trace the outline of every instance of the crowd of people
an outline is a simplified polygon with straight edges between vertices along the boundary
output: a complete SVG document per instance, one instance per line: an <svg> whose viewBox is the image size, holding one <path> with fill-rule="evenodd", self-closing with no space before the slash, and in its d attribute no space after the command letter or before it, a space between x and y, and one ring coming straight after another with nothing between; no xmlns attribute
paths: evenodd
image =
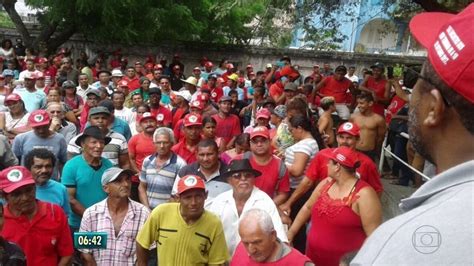
<svg viewBox="0 0 474 266"><path fill-rule="evenodd" d="M472 194L473 146L472 112L474 100L472 86L473 41L463 28L474 16L474 4L461 14L446 16L436 30L446 31L456 43L461 63L450 51L445 59L420 27L426 23L425 14L415 17L410 26L414 35L430 52L425 65L407 67L400 78L379 62L359 71L361 77L356 76L356 67L315 65L311 74L304 78L287 55L261 70L252 65L240 66L224 58L217 65L205 57L185 76L185 66L177 53L170 63L150 57L132 64L117 50L110 59L99 56L90 67L87 53L74 60L65 48L46 58L5 39L0 50L4 70L0 76L0 188L2 192L0 260L7 265L347 265L361 249L353 262L357 265L388 264L405 261L396 256L411 243L412 227L434 223L432 227L449 230L441 212L458 217L459 203L466 208L454 235L462 240L473 236L469 228L469 187ZM430 181L402 204L402 209L415 211L412 216L400 216L396 222L382 225L382 176L392 180L391 184L420 187L422 181L404 163L395 160L383 174L376 168L385 142L402 161L421 169L425 160L434 164L441 176L463 175L462 181ZM78 233L106 233L108 239L102 247L77 245ZM469 241L460 250L450 246L436 254L442 258L463 254L452 263L469 261ZM427 263L411 251L408 262ZM447 64L464 64L454 69L445 70ZM455 240L447 232L442 244Z"/></svg>

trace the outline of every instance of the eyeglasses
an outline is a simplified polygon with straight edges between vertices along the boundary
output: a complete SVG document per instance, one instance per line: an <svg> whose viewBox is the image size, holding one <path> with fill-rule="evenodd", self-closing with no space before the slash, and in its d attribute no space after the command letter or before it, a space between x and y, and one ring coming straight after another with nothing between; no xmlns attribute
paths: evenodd
<svg viewBox="0 0 474 266"><path fill-rule="evenodd" d="M230 176L234 179L238 179L239 180L243 178L247 179L254 178L254 174L250 172L242 172L238 173L235 173Z"/></svg>
<svg viewBox="0 0 474 266"><path fill-rule="evenodd" d="M453 106L451 102L447 100L441 92L443 91L436 86L433 81L431 81L429 77L426 77L412 68L408 67L406 67L407 71L411 73L412 74L416 75L417 78L422 80L429 84L437 90L439 91L444 101L444 103L448 106L446 107L451 107Z"/></svg>

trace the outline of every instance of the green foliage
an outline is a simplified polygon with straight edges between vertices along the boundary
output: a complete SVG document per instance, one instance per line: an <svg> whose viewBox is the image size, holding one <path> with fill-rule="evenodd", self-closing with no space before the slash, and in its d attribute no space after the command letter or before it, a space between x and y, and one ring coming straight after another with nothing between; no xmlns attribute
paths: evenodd
<svg viewBox="0 0 474 266"><path fill-rule="evenodd" d="M3 28L15 28L15 26L11 19L10 18L7 13L2 11L1 13L0 11L0 27Z"/></svg>

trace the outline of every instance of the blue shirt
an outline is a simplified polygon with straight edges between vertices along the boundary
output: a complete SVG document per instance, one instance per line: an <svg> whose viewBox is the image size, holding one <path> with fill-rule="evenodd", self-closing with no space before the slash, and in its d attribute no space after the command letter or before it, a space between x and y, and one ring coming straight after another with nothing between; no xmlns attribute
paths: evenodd
<svg viewBox="0 0 474 266"><path fill-rule="evenodd" d="M100 168L96 170L91 167L84 159L83 155L79 156L76 156L67 162L64 166L61 181L66 187L75 188L76 190L75 198L85 209L106 198L107 194L103 190L101 180L102 176L106 169L112 167L112 163L107 159L101 158L102 163ZM78 228L80 227L81 217L74 213L72 213L69 219L69 224L71 227Z"/></svg>
<svg viewBox="0 0 474 266"><path fill-rule="evenodd" d="M122 135L126 138L127 141L129 141L132 135L131 132L130 128L127 122L117 117L115 117L114 120L114 122L111 128L111 130Z"/></svg>
<svg viewBox="0 0 474 266"><path fill-rule="evenodd" d="M21 157L21 165L25 165L25 158L28 153L34 149L41 148L47 149L53 153L57 159L61 164L65 164L67 160L67 144L63 135L57 133L53 133L50 137L44 138L38 136L32 131L28 131L20 134L15 137L13 142L12 149L15 155L19 158ZM55 179L58 179L58 164L56 164L52 177Z"/></svg>
<svg viewBox="0 0 474 266"><path fill-rule="evenodd" d="M150 208L153 209L160 204L168 202L171 196L172 188L179 171L182 167L186 166L186 162L180 156L173 154L163 167L157 170L156 163L156 153L145 158L142 167L139 177L140 182L146 183L147 187L147 196Z"/></svg>
<svg viewBox="0 0 474 266"><path fill-rule="evenodd" d="M43 91L39 90L37 90L34 92L30 92L25 88L19 88L14 90L14 94L15 93L19 94L25 105L26 110L30 113L41 108L46 100L46 95Z"/></svg>
<svg viewBox="0 0 474 266"><path fill-rule="evenodd" d="M70 202L69 204L69 198L66 187L62 184L54 180L50 179L42 186L36 185L36 198L39 200L52 203L61 206L64 211L69 218L71 214Z"/></svg>

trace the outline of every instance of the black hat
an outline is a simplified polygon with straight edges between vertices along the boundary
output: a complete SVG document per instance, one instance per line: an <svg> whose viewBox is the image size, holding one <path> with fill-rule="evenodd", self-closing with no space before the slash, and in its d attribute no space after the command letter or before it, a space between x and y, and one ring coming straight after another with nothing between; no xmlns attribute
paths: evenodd
<svg viewBox="0 0 474 266"><path fill-rule="evenodd" d="M97 72L96 77L99 78L99 75L103 73L106 73L110 76L112 76L112 73L110 71L106 70L101 70Z"/></svg>
<svg viewBox="0 0 474 266"><path fill-rule="evenodd" d="M377 68L383 70L385 69L384 65L382 63L378 62L377 62L369 68L372 68L370 69Z"/></svg>
<svg viewBox="0 0 474 266"><path fill-rule="evenodd" d="M98 126L88 126L84 131L76 140L75 143L76 144L79 146L81 146L81 141L87 137L92 137L99 140L104 140L106 146L111 140L111 138L104 135Z"/></svg>
<svg viewBox="0 0 474 266"><path fill-rule="evenodd" d="M158 87L153 87L149 89L149 93L148 93L149 95L154 94L159 94L161 96L162 93L160 88Z"/></svg>
<svg viewBox="0 0 474 266"><path fill-rule="evenodd" d="M242 159L238 160L233 160L230 164L227 169L227 171L222 174L221 173L221 177L225 177L223 178L229 177L235 173L244 172L252 172L255 176L256 177L261 175L261 172L254 169L252 167L249 160L247 159Z"/></svg>

